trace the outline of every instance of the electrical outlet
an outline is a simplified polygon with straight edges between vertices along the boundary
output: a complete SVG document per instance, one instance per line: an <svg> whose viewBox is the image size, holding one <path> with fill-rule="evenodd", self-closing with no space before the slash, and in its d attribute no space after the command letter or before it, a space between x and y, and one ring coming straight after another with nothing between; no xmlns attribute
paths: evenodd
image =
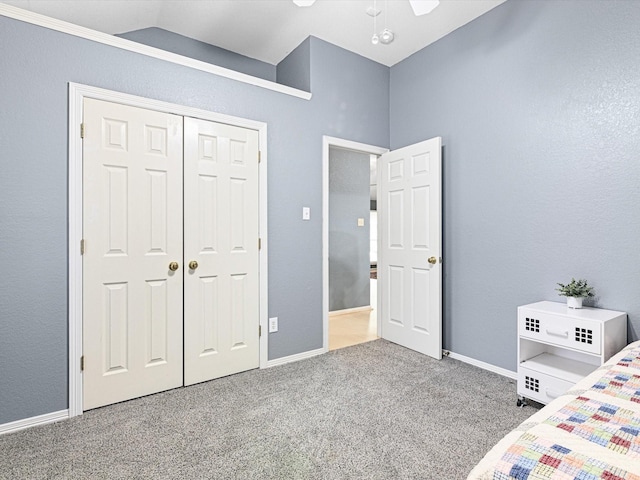
<svg viewBox="0 0 640 480"><path fill-rule="evenodd" d="M269 333L274 333L278 331L278 317L273 317L269 318Z"/></svg>

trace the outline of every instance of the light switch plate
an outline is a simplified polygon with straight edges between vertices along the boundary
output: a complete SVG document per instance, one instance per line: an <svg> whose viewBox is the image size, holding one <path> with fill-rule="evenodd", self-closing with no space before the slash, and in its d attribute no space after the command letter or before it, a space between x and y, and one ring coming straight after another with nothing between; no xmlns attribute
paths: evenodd
<svg viewBox="0 0 640 480"><path fill-rule="evenodd" d="M303 207L302 212L302 219L305 220L310 220L310 207Z"/></svg>
<svg viewBox="0 0 640 480"><path fill-rule="evenodd" d="M365 224L365 219L363 218L358 218L357 221L357 226L359 227L363 227Z"/></svg>
<svg viewBox="0 0 640 480"><path fill-rule="evenodd" d="M273 317L269 318L269 333L274 333L278 331L278 317Z"/></svg>

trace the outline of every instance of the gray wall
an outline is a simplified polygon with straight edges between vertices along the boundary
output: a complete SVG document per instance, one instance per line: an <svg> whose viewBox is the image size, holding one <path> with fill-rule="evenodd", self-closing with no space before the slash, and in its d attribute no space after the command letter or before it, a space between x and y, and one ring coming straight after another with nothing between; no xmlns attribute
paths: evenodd
<svg viewBox="0 0 640 480"><path fill-rule="evenodd" d="M270 112L274 120L269 125L270 135L278 135L269 145L270 153L276 139L283 143L283 159L269 164L269 307L270 315L279 315L279 332L269 336L269 358L277 358L322 347L323 324L322 319L322 140L320 133L340 138L360 138L362 143L384 146L388 145L389 119L389 68L315 38L311 36L311 82L313 98L305 109L291 110L284 103L281 109ZM311 206L311 221L301 221L302 206ZM280 117L286 118L287 124L282 129Z"/></svg>
<svg viewBox="0 0 640 480"><path fill-rule="evenodd" d="M370 197L370 155L334 147L330 147L329 156L329 310L333 311L370 305L369 217ZM357 226L357 218L364 218L365 226Z"/></svg>
<svg viewBox="0 0 640 480"><path fill-rule="evenodd" d="M196 59L219 66L271 81L276 81L276 66L265 62L261 61L212 45L162 29L154 27L138 30L115 35L123 38Z"/></svg>
<svg viewBox="0 0 640 480"><path fill-rule="evenodd" d="M554 290L557 282L564 282L573 276L586 278L596 287L596 306L629 312L629 341L640 335L640 251L637 244L640 237L640 68L640 1L521 1L511 0L391 68L391 148L397 148L438 135L443 136L444 268L444 346L452 351L515 371L516 367L516 306L540 300L564 301Z"/></svg>
<svg viewBox="0 0 640 480"><path fill-rule="evenodd" d="M279 316L279 331L269 337L270 360L322 347L322 242L321 238L322 134L378 145L388 146L388 110L389 69L322 41L311 38L313 100L307 101L74 37L0 16L0 163L2 170L0 177L0 264L4 270L0 278L0 424L67 408L67 173L68 82L76 82L266 122L268 126L269 316ZM301 206L311 206L311 221L301 221Z"/></svg>
<svg viewBox="0 0 640 480"><path fill-rule="evenodd" d="M308 37L286 57L277 65L276 74L276 82L290 86L297 89L310 92L311 88L310 56L311 52L311 37Z"/></svg>

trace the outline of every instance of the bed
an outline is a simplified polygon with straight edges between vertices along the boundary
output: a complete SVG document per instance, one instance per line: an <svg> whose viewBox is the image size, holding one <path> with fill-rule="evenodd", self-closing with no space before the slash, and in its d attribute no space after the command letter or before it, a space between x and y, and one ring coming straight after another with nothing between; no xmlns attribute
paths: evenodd
<svg viewBox="0 0 640 480"><path fill-rule="evenodd" d="M471 472L466 480L510 480L568 479L591 480L601 479L612 480L640 480L640 340L629 345L563 395L557 398L533 415L494 446Z"/></svg>

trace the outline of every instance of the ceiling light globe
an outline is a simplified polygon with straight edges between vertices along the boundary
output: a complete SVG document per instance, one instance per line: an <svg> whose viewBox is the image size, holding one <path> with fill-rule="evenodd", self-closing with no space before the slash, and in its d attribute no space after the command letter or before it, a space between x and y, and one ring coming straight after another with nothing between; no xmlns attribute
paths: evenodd
<svg viewBox="0 0 640 480"><path fill-rule="evenodd" d="M378 35L377 34L373 34L371 41L373 45L377 45L379 43L380 39Z"/></svg>
<svg viewBox="0 0 640 480"><path fill-rule="evenodd" d="M394 39L394 33L390 30L385 28L381 33L380 36L380 41L384 44L390 44Z"/></svg>

